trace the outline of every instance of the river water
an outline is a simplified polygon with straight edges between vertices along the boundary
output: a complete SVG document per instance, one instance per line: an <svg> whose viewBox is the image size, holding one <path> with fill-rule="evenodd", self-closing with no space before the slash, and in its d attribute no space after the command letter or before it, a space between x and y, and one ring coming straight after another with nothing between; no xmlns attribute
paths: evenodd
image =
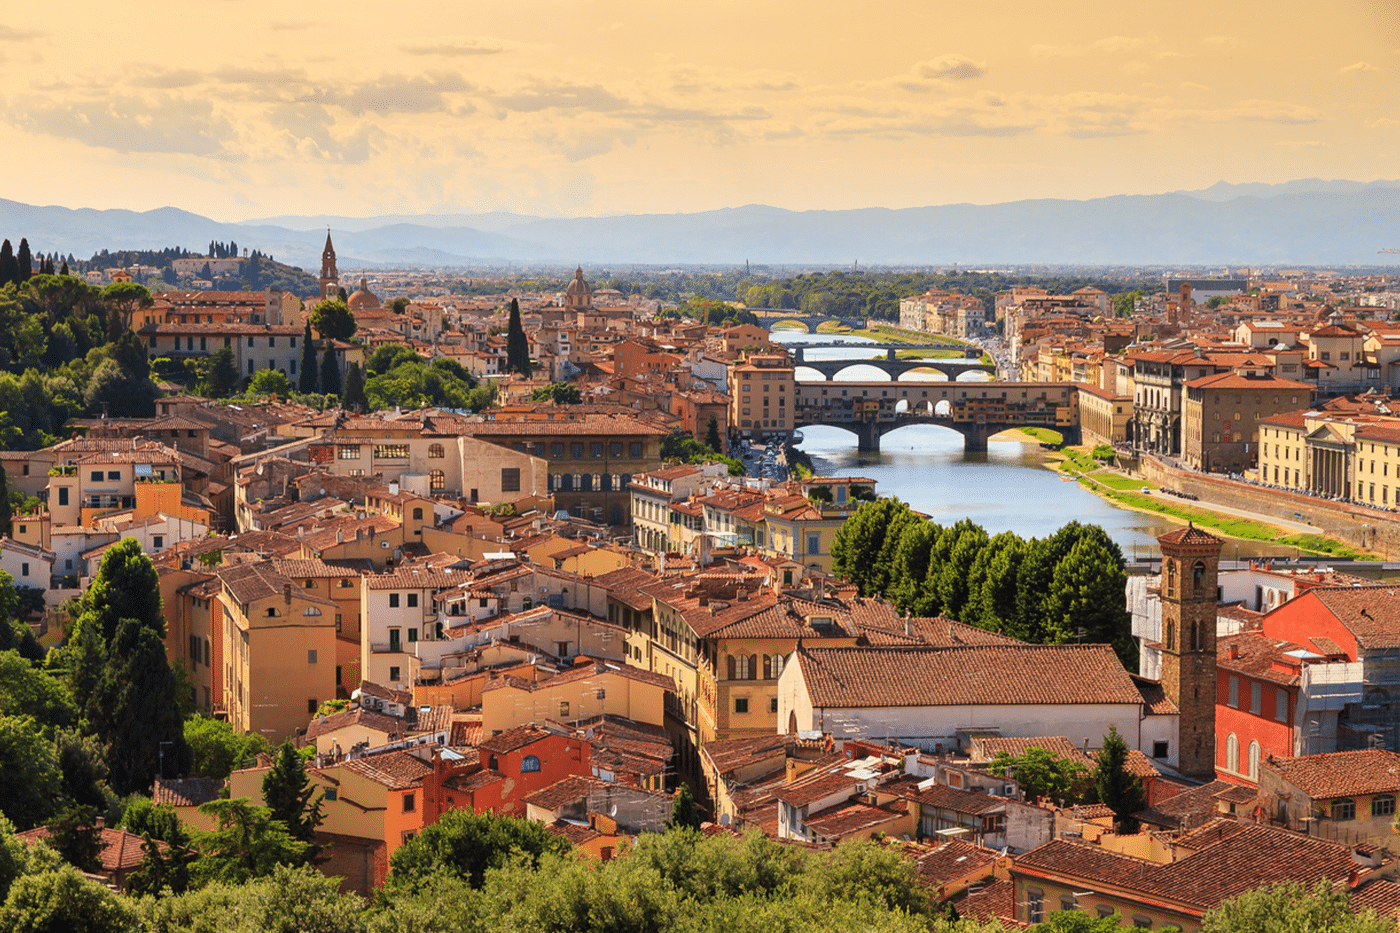
<svg viewBox="0 0 1400 933"><path fill-rule="evenodd" d="M944 526L968 517L992 534L1010 530L1026 538L1047 536L1072 520L1101 525L1119 545L1127 559L1157 556L1156 536L1179 526L1144 513L1122 509L1060 476L1047 453L1019 431L993 437L985 453L965 453L961 434L935 425L912 425L883 435L880 453L858 453L854 433L824 425L804 428L800 449L809 455L820 475L867 477L876 481L878 494L897 497ZM1221 556L1225 558L1293 555L1293 549L1258 542L1229 540ZM812 349L805 354L812 359L869 359L870 350ZM838 374L834 381L871 381L887 378L877 369L854 366ZM831 337L786 333L774 335L774 341L790 345ZM931 378L933 374L910 373L902 381ZM798 379L814 378L815 372L798 368ZM842 338L853 343L874 344L863 338Z"/></svg>

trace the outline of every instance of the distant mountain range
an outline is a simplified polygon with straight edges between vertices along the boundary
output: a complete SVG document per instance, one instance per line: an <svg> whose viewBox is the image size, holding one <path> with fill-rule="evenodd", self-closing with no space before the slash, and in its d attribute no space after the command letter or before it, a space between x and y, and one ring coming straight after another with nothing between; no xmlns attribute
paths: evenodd
<svg viewBox="0 0 1400 933"><path fill-rule="evenodd" d="M327 226L332 230L342 272L383 266L632 265L850 264L978 267L1035 264L1088 265L1208 265L1231 264L1395 265L1400 257L1376 255L1380 247L1400 248L1400 181L1353 182L1306 179L1276 185L1219 183L1204 190L1077 200L1028 200L985 205L962 204L900 209L871 208L836 211L792 211L759 205L695 213L555 218L497 212L456 215L388 215L376 217L283 216L226 224L172 207L145 212L38 207L0 199L0 237L28 237L33 250L89 257L94 251L175 246L201 251L210 240L232 241L315 271Z"/></svg>

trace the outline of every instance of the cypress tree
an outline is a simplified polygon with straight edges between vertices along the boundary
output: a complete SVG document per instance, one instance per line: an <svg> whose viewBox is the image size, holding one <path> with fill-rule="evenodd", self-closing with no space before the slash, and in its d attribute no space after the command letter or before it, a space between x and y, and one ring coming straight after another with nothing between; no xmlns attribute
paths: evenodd
<svg viewBox="0 0 1400 933"><path fill-rule="evenodd" d="M521 323L518 300L512 299L510 306L507 339L507 370L529 378L531 371L528 342Z"/></svg>
<svg viewBox="0 0 1400 933"><path fill-rule="evenodd" d="M303 345L300 366L299 383L298 387L300 392L304 394L314 393L317 389L317 369L316 358L309 317L305 323L303 337Z"/></svg>
<svg viewBox="0 0 1400 933"><path fill-rule="evenodd" d="M327 346L322 358L320 371L321 381L321 389L324 394L340 396L341 392L341 377L336 354L333 348Z"/></svg>
<svg viewBox="0 0 1400 933"><path fill-rule="evenodd" d="M722 453L722 447L719 432L717 418L713 416L708 421L705 439L705 443L710 449L716 453Z"/></svg>
<svg viewBox="0 0 1400 933"><path fill-rule="evenodd" d="M673 804L673 811L667 823L667 829L686 829L698 831L701 827L701 818L693 796L686 784L681 785L675 796Z"/></svg>
<svg viewBox="0 0 1400 933"><path fill-rule="evenodd" d="M1100 801L1111 809L1120 824L1120 832L1131 834L1137 831L1138 821L1132 816L1147 807L1146 793L1140 779L1126 769L1130 749L1115 727L1111 726L1096 757L1094 785Z"/></svg>
<svg viewBox="0 0 1400 933"><path fill-rule="evenodd" d="M69 267L66 260L62 262L59 274L66 277L70 275Z"/></svg>
<svg viewBox="0 0 1400 933"><path fill-rule="evenodd" d="M359 412L369 411L369 403L365 391L363 377L358 363L351 363L347 373L344 394L342 400L342 407L348 410Z"/></svg>
<svg viewBox="0 0 1400 933"><path fill-rule="evenodd" d="M22 283L28 280L33 274L33 259L27 238L22 238L19 245L17 256L17 269L18 275L17 282Z"/></svg>
<svg viewBox="0 0 1400 933"><path fill-rule="evenodd" d="M179 706L179 684L169 664L160 634L137 620L122 619L109 646L106 665L86 711L107 752L110 769L110 784L120 794L128 794L148 788L161 767L167 775L186 773L191 755L183 737L183 721Z"/></svg>
<svg viewBox="0 0 1400 933"><path fill-rule="evenodd" d="M312 800L316 790L307 777L304 761L288 739L281 745L275 754L272 767L264 777L262 787L264 801L274 819L283 821L293 838L308 844L307 862L314 861L320 849L315 844L316 831L323 819L320 799Z"/></svg>
<svg viewBox="0 0 1400 933"><path fill-rule="evenodd" d="M18 265L13 252L13 248L9 240L5 239L0 246L0 286L18 281Z"/></svg>
<svg viewBox="0 0 1400 933"><path fill-rule="evenodd" d="M0 534L9 535L11 530L12 511L9 496L6 472L0 465Z"/></svg>

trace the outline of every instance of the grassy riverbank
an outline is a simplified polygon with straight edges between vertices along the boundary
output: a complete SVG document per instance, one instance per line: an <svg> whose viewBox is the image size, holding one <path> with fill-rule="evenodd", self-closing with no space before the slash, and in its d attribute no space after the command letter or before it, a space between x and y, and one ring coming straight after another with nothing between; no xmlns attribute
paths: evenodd
<svg viewBox="0 0 1400 933"><path fill-rule="evenodd" d="M1055 444L1059 444L1063 442L1063 437L1061 433L1049 429L1037 427L1022 427L1015 429L1041 443Z"/></svg>
<svg viewBox="0 0 1400 933"><path fill-rule="evenodd" d="M1214 511L1207 505L1194 505L1162 497L1150 483L1103 468L1083 451L1068 449L1061 454L1060 471L1077 479L1086 489L1125 508L1158 515L1182 522L1188 521L1232 538L1263 541L1278 545L1294 547L1303 552L1349 560L1377 560L1377 555L1354 548L1336 539L1316 534L1291 534L1285 529L1264 520L1247 518Z"/></svg>

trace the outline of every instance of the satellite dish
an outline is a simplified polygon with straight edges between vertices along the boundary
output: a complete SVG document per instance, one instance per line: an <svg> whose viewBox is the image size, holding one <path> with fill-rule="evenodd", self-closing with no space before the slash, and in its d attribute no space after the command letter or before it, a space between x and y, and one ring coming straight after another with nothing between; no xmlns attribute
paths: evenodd
<svg viewBox="0 0 1400 933"><path fill-rule="evenodd" d="M616 817L618 808L616 804L613 804L610 809L609 813L610 817L614 818Z"/></svg>
<svg viewBox="0 0 1400 933"><path fill-rule="evenodd" d="M726 826L730 825L731 819L730 814L726 813L721 815L719 822L721 826Z"/></svg>

